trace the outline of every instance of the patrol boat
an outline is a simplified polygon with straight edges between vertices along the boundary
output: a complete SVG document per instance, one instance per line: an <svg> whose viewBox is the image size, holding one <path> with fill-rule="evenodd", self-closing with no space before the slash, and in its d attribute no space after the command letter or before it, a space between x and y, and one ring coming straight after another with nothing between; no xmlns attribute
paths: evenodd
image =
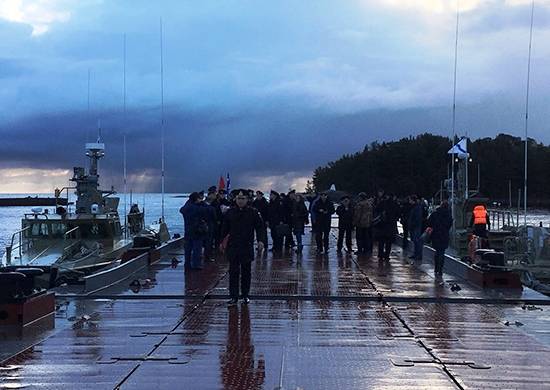
<svg viewBox="0 0 550 390"><path fill-rule="evenodd" d="M31 213L26 213L22 219L21 229L14 233L2 259L2 265L6 267L31 267L43 269L48 280L42 280L50 287L78 280L94 271L110 265L132 246L132 236L140 233L144 227L144 214L135 205L131 207L126 226L122 226L118 212L119 198L114 196L114 188L107 190L99 190L98 162L105 154L105 146L98 138L98 142L85 144L86 154L89 159L89 173L82 167L73 167L73 176L70 180L74 185L55 190L55 198L59 199L63 191L75 190L77 198L73 212L62 206L56 206L55 212L34 208Z"/></svg>

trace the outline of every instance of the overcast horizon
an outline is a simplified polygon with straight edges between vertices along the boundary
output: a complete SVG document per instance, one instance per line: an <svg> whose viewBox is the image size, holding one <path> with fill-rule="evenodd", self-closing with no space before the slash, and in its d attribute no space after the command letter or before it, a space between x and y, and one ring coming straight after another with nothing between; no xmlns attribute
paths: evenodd
<svg viewBox="0 0 550 390"><path fill-rule="evenodd" d="M279 190L302 189L315 168L348 153L358 152L373 141L388 141L427 132L450 137L456 10L456 0L419 0L281 1L277 2L244 0L219 2L163 1L156 4L145 1L0 0L0 130L2 137L0 160L0 193L46 193L66 184L74 166L84 164L84 142L96 140L97 122L101 120L102 138L106 145L106 157L101 163L101 185L122 191L122 135L127 134L128 187L137 192L160 192L160 17L163 24L165 128L166 142L166 187L168 192L190 192L216 184L220 175L231 174L232 186ZM461 0L457 90L456 133L475 139L505 133L521 137L524 133L526 79L531 0ZM550 0L538 0L535 9L531 79L529 136L545 144L550 144L550 46ZM126 35L126 116L123 109L123 40ZM88 112L88 71L90 75L90 96Z"/></svg>

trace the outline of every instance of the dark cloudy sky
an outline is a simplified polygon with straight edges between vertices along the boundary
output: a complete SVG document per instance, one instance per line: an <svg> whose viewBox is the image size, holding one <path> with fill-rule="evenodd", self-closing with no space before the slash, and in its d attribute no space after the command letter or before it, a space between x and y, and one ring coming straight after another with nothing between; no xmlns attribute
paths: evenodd
<svg viewBox="0 0 550 390"><path fill-rule="evenodd" d="M0 192L50 191L53 186L65 184L73 165L83 163L83 142L95 138L97 119L101 119L107 155L102 165L103 185L121 187L123 134L127 134L129 182L134 191L159 191L160 123L159 19L163 18L164 36L167 190L175 192L206 188L229 170L234 185L279 189L302 188L314 168L347 153L358 151L371 141L390 140L427 131L450 136L455 17L456 2L451 0L278 0L200 1L0 0ZM522 136L530 10L530 0L462 0L458 68L457 133L475 138L506 132ZM530 136L544 143L550 143L550 0L536 0L533 54ZM123 116L123 37L125 33L127 50L127 115ZM88 69L91 73L90 112L87 97Z"/></svg>

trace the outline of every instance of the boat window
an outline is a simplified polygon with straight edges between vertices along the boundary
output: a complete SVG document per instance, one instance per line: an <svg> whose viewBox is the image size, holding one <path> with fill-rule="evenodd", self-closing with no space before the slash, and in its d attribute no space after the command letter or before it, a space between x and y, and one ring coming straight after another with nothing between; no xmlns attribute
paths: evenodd
<svg viewBox="0 0 550 390"><path fill-rule="evenodd" d="M52 238L63 238L66 231L67 231L67 227L65 224L61 223L53 223L50 225L51 227Z"/></svg>
<svg viewBox="0 0 550 390"><path fill-rule="evenodd" d="M48 231L47 224L45 223L33 223L32 226L31 231L31 235L34 237L48 237Z"/></svg>

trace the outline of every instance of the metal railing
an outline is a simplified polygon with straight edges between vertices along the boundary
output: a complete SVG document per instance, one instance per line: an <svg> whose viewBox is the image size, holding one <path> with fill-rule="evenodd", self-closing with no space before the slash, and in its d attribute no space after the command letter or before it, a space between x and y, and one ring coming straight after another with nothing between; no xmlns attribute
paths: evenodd
<svg viewBox="0 0 550 390"><path fill-rule="evenodd" d="M68 239L66 238L72 233L78 230L79 230L80 226L77 226L73 228L64 233L64 239Z"/></svg>
<svg viewBox="0 0 550 390"><path fill-rule="evenodd" d="M6 248L6 258L8 263L11 263L11 256L13 252L14 249L18 249L19 257L20 259L22 255L23 239L23 233L30 229L32 227L30 226L26 226L26 227L19 230L14 233L13 234L11 238L10 244L11 245ZM16 236L18 236L18 241L17 246L14 247L14 241ZM27 246L27 250L30 244L27 240L26 244Z"/></svg>
<svg viewBox="0 0 550 390"><path fill-rule="evenodd" d="M514 228L518 227L518 222L517 218L516 213L509 210L505 210L489 209L488 211L491 224L491 230L502 230L505 228L515 227Z"/></svg>

